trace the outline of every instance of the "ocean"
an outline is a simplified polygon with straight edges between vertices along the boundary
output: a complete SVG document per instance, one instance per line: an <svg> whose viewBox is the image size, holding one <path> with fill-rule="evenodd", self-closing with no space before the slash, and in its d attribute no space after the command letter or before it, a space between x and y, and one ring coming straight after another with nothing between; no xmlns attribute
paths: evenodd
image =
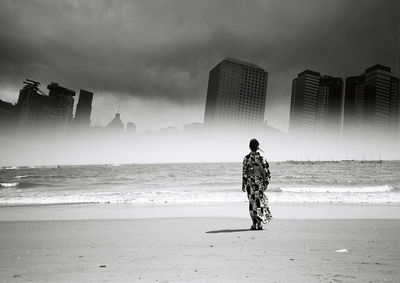
<svg viewBox="0 0 400 283"><path fill-rule="evenodd" d="M191 164L127 164L67 166L9 167L0 169L0 205L27 205L93 203L122 203L138 205L145 204L163 205L168 204L186 204L231 203L247 201L246 194L241 191L241 163L193 163ZM271 162L270 167L272 178L267 194L270 203L293 203L388 204L400 205L400 161L365 162L355 161L343 161L339 162Z"/></svg>

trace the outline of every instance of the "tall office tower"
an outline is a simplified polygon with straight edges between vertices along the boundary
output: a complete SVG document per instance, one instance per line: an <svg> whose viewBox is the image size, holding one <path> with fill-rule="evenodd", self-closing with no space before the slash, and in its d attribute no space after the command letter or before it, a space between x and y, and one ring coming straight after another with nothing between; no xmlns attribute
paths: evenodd
<svg viewBox="0 0 400 283"><path fill-rule="evenodd" d="M358 125L362 119L362 112L360 108L355 105L360 105L361 101L360 100L364 97L360 94L364 92L364 88L365 74L358 76L354 76L346 78L345 83L344 111L343 120L343 135L346 136L353 135L358 129ZM359 99L356 104L356 98Z"/></svg>
<svg viewBox="0 0 400 283"><path fill-rule="evenodd" d="M329 134L338 136L341 132L342 120L342 109L343 87L343 79L329 76L324 76L320 79L319 86L319 90L317 100L317 111L316 116L317 130L319 134Z"/></svg>
<svg viewBox="0 0 400 283"><path fill-rule="evenodd" d="M17 103L18 119L18 129L22 135L31 135L35 134L40 135L46 133L62 133L66 131L72 119L72 115L75 92L60 86L56 83L52 83L47 87L50 91L48 96L38 88L41 83L30 80L24 82L26 85L21 89Z"/></svg>
<svg viewBox="0 0 400 283"><path fill-rule="evenodd" d="M264 118L268 73L257 65L240 61L230 58L226 58L217 65L210 71L204 121L205 127L221 130L230 130L238 132L259 128L261 128L264 122Z"/></svg>
<svg viewBox="0 0 400 283"><path fill-rule="evenodd" d="M311 133L314 133L316 125L317 105L319 90L319 85L321 76L318 72L306 70L298 74L297 78L293 79L292 87L289 131L291 135L307 135Z"/></svg>
<svg viewBox="0 0 400 283"><path fill-rule="evenodd" d="M17 112L16 111L16 106L11 103L10 103L0 100L0 139L4 137L9 136L15 132L16 116Z"/></svg>
<svg viewBox="0 0 400 283"><path fill-rule="evenodd" d="M90 127L90 118L92 107L93 93L85 90L80 90L80 93L78 102L77 106L74 120L74 124L79 127Z"/></svg>
<svg viewBox="0 0 400 283"><path fill-rule="evenodd" d="M346 79L346 83L350 84L346 88L345 108L344 119L345 128L350 128L357 131L346 131L347 135L362 134L371 136L380 135L396 135L398 130L399 98L399 78L391 77L391 68L379 65L375 65L367 69L363 75ZM354 111L354 117L350 112Z"/></svg>
<svg viewBox="0 0 400 283"><path fill-rule="evenodd" d="M300 136L307 136L314 133L322 135L329 134L339 136L341 131L342 117L343 79L325 75L321 77L320 73L310 70L306 70L298 74L292 83L292 89L290 115L289 131L291 135Z"/></svg>
<svg viewBox="0 0 400 283"><path fill-rule="evenodd" d="M73 118L73 110L75 91L59 86L58 83L53 82L46 87L49 91L49 101L52 106L56 108L58 113L57 128L63 132L67 130L71 123Z"/></svg>
<svg viewBox="0 0 400 283"><path fill-rule="evenodd" d="M392 134L397 135L400 139L400 86L400 82L399 78L393 77L391 77L391 85L390 106L390 130Z"/></svg>

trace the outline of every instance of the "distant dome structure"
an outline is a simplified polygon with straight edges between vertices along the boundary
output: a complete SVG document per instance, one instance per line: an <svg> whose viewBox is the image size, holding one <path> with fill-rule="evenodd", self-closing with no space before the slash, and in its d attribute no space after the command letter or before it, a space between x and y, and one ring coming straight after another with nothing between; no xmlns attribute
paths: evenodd
<svg viewBox="0 0 400 283"><path fill-rule="evenodd" d="M118 112L115 115L115 116L111 122L107 125L107 129L113 132L122 133L123 133L124 129L124 125L122 121L121 120L119 110L118 108Z"/></svg>

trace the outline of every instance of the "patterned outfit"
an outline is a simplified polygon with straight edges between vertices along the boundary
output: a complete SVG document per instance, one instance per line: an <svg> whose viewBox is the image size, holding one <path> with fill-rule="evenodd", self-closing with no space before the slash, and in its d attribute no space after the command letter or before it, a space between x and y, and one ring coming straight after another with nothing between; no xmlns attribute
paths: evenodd
<svg viewBox="0 0 400 283"><path fill-rule="evenodd" d="M261 220L264 224L265 223L270 221L272 217L268 205L268 200L265 194L268 185L270 180L270 176L269 165L265 158L258 153L260 152L250 152L250 154L246 155L243 162L243 173L242 190L247 192L249 203L249 209L250 215L254 223L260 223Z"/></svg>

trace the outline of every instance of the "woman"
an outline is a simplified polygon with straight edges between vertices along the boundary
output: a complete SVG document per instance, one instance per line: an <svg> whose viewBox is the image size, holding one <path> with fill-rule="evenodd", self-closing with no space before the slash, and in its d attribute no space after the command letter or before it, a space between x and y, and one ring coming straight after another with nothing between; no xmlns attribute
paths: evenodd
<svg viewBox="0 0 400 283"><path fill-rule="evenodd" d="M247 193L249 204L249 208L250 216L253 222L250 230L262 230L263 227L261 223L269 222L272 218L272 216L268 207L268 200L264 192L265 192L269 183L270 177L269 165L265 158L258 153L259 147L259 143L256 139L252 139L249 145L251 152L245 156L243 163L243 172L242 191Z"/></svg>

